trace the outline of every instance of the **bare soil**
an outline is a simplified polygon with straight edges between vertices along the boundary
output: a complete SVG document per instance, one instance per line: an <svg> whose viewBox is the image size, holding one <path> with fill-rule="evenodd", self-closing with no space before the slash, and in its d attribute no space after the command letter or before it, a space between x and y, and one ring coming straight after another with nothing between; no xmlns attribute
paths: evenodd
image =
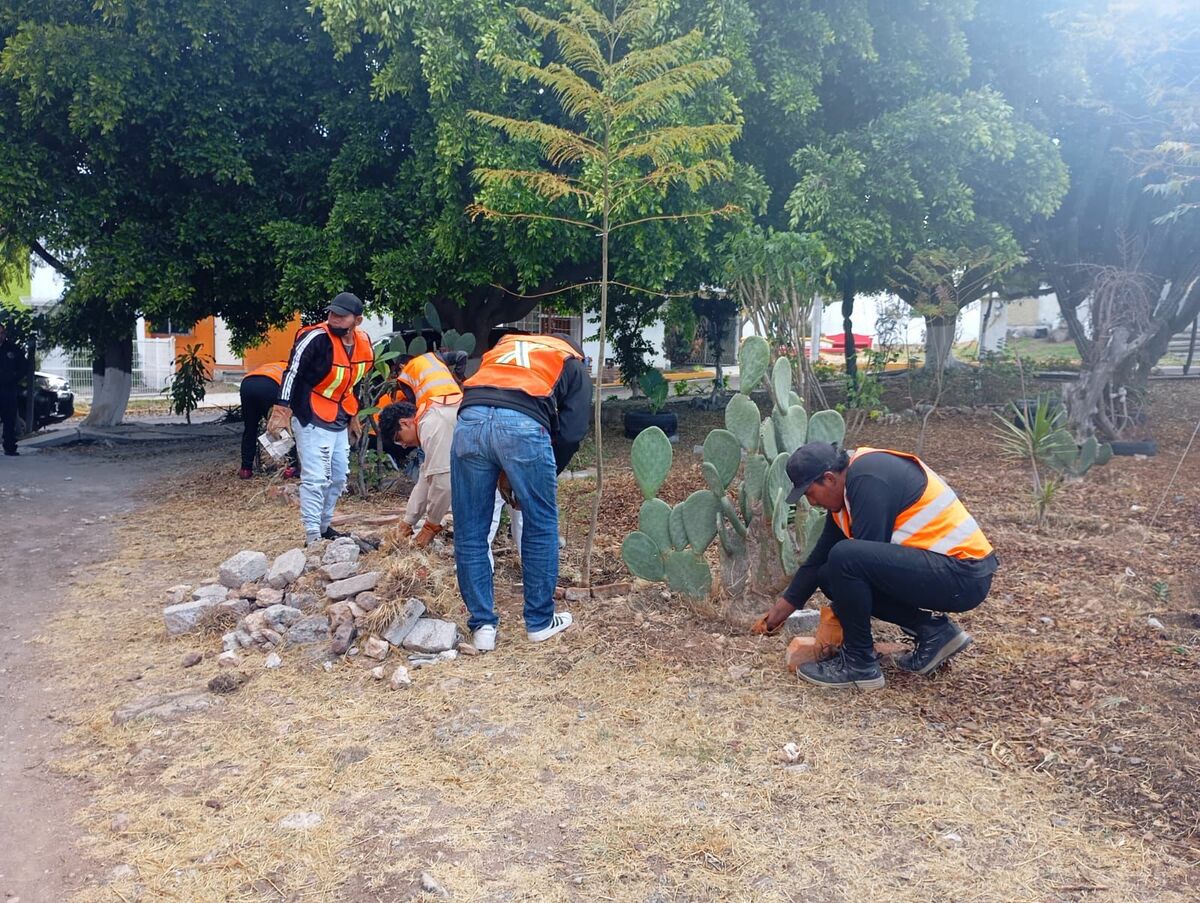
<svg viewBox="0 0 1200 903"><path fill-rule="evenodd" d="M874 694L823 693L796 683L782 668L783 639L754 639L657 586L640 585L628 596L573 605L578 625L549 644L529 645L520 626L519 571L509 554L500 552L501 643L496 653L415 672L412 690L393 693L368 676L369 661L344 660L327 673L311 655L285 651L283 669L264 671L261 653L246 657L247 685L212 708L175 722L111 723L113 708L138 696L199 686L215 674L216 636L167 640L161 626L162 590L212 575L219 560L244 547L281 552L299 538L295 511L261 483L232 480L233 448L209 450L158 487L150 505L121 520L109 558L80 579L69 604L43 633L42 657L70 698L70 751L52 764L56 789L86 779L86 806L79 815L82 848L95 864L77 899L422 900L422 872L466 900L1187 901L1200 894L1196 668L1200 627L1200 498L1194 456L1166 491L1200 413L1200 385L1163 382L1152 393L1158 458L1120 458L1064 489L1046 530L1034 532L1025 471L996 455L991 413L933 415L922 455L960 492L1004 561L990 600L963 619L977 644L932 680L888 671L888 689ZM613 440L595 582L627 579L616 550L635 522L640 495L622 464L629 445ZM701 485L691 450L721 415L687 413L666 496L675 501ZM577 577L591 485L573 480L561 491L568 537L563 583ZM452 561L445 555L375 554L395 587L420 567L452 587ZM913 449L919 424L867 423L850 439L857 444ZM396 498L346 501L346 511L396 507ZM463 619L453 594L438 592L438 611ZM206 655L202 665L185 670L179 660L192 649ZM288 816L316 814L320 822L300 830ZM607 415L606 437L619 433L617 405ZM795 763L780 757L788 742L800 750Z"/></svg>

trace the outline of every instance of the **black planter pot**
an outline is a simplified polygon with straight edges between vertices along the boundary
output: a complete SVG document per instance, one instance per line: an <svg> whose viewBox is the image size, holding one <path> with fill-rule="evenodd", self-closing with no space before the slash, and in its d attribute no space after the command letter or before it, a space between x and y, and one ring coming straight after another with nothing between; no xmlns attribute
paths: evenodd
<svg viewBox="0 0 1200 903"><path fill-rule="evenodd" d="M1118 440L1110 443L1114 456L1129 456L1140 455L1153 456L1157 454L1158 449L1157 442L1153 440L1145 441L1126 441Z"/></svg>
<svg viewBox="0 0 1200 903"><path fill-rule="evenodd" d="M676 414L668 412L651 413L647 410L631 410L624 413L624 430L626 437L633 439L641 432L651 427L657 426L669 437L677 436L678 420Z"/></svg>

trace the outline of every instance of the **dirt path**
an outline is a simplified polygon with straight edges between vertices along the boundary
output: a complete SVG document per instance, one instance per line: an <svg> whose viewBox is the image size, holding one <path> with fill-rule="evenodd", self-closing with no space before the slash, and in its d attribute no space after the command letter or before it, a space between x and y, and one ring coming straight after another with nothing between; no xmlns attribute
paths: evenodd
<svg viewBox="0 0 1200 903"><path fill-rule="evenodd" d="M47 765L61 736L55 722L68 704L63 693L57 692L49 658L42 654L41 632L46 622L69 604L69 588L88 577L89 566L112 554L113 526L119 517L134 509L139 488L187 457L185 451L142 448L113 454L84 450L46 452L3 459L0 474L0 616L0 796L0 885L7 901L52 901L65 899L70 889L86 881L89 864L75 851L73 816L83 802L83 787L50 773Z"/></svg>

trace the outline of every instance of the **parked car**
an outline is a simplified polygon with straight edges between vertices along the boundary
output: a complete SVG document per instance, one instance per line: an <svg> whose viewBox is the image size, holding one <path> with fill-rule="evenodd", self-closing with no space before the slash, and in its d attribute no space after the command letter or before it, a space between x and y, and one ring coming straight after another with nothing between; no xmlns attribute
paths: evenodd
<svg viewBox="0 0 1200 903"><path fill-rule="evenodd" d="M54 374L38 371L35 375L35 387L34 404L36 428L68 419L74 414L74 395L68 379ZM28 397L25 389L21 389L18 400L18 413L23 421L28 408Z"/></svg>

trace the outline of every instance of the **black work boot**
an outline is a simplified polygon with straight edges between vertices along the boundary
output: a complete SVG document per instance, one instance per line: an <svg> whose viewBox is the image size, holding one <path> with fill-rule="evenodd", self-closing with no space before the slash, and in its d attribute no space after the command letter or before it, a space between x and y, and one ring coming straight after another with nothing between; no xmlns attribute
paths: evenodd
<svg viewBox="0 0 1200 903"><path fill-rule="evenodd" d="M331 526L325 529L321 534L321 538L328 540L335 540L341 538L350 536L352 534L340 532Z"/></svg>
<svg viewBox="0 0 1200 903"><path fill-rule="evenodd" d="M923 675L930 673L951 657L966 648L972 641L971 636L946 616L934 618L914 631L904 630L916 640L913 652L895 657L895 664L899 669Z"/></svg>
<svg viewBox="0 0 1200 903"><path fill-rule="evenodd" d="M869 657L850 655L843 648L832 658L824 661L802 664L797 670L797 676L810 683L825 688L856 688L864 690L879 689L884 688L885 680L876 655L872 652Z"/></svg>

